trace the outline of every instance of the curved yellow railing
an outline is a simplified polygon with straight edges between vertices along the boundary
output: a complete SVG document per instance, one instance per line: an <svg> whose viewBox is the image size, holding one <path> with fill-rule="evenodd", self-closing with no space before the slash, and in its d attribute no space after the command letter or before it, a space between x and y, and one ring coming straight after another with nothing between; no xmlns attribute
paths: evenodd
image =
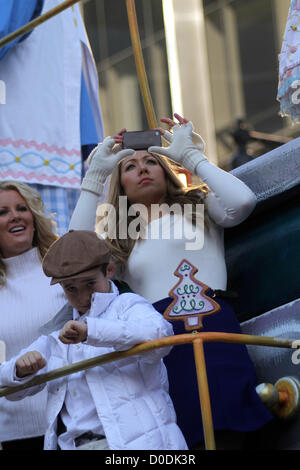
<svg viewBox="0 0 300 470"><path fill-rule="evenodd" d="M145 67L142 51L137 19L135 5L135 0L126 0L126 4L130 31L133 50L140 87L148 122L150 129L153 129L157 127L157 121L152 100L147 77Z"/></svg>
<svg viewBox="0 0 300 470"><path fill-rule="evenodd" d="M197 332L167 337L140 344L126 351L110 353L72 364L37 376L33 379L24 384L13 387L6 387L0 388L0 398L16 392L22 390L80 371L107 363L150 351L157 348L182 345L188 343L193 345L198 385L199 395L202 417L205 442L205 448L208 450L216 450L209 392L206 370L206 366L203 347L203 343L208 342L223 342L263 346L268 346L286 348L293 348L293 339L278 338L239 334L209 332L201 333Z"/></svg>

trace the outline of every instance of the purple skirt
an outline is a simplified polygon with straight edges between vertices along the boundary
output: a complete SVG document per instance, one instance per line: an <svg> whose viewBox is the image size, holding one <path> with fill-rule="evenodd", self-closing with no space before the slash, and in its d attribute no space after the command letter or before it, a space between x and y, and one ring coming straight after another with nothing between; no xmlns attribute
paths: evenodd
<svg viewBox="0 0 300 470"><path fill-rule="evenodd" d="M271 420L272 416L262 403L255 389L257 384L255 370L245 345L213 342L214 343L204 343L204 348L214 428L216 430L253 431L259 429ZM204 440L193 347L190 343L178 346L174 346L169 355L163 359L167 368L170 388L170 394L176 411L178 424L181 429L190 448ZM215 299L222 309L217 313L203 318L203 327L199 332L218 332L241 333L241 329L231 305L224 299L217 297ZM162 314L173 299L168 297L153 304L154 308ZM175 335L187 333L181 320L172 322Z"/></svg>

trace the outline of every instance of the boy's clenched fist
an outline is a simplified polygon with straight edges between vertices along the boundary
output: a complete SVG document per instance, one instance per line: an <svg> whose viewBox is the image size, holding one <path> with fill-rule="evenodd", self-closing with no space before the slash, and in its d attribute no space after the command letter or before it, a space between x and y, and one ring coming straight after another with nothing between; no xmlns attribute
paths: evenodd
<svg viewBox="0 0 300 470"><path fill-rule="evenodd" d="M37 351L29 351L18 359L16 362L16 373L17 377L22 378L28 375L34 374L39 370L46 366L46 361L42 355Z"/></svg>
<svg viewBox="0 0 300 470"><path fill-rule="evenodd" d="M65 344L75 344L86 340L87 336L87 324L72 320L70 321L69 321L65 324L60 332L59 337L60 341Z"/></svg>

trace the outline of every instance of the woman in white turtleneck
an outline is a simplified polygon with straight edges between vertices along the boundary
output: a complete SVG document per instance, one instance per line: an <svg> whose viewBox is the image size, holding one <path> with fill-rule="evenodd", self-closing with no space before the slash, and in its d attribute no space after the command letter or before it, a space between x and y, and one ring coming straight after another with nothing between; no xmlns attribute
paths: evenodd
<svg viewBox="0 0 300 470"><path fill-rule="evenodd" d="M15 355L22 349L33 342L39 335L38 329L52 318L62 307L67 302L60 286L50 287L49 280L43 272L41 262L42 258L49 247L57 238L53 231L54 227L52 221L46 217L43 211L43 203L38 193L30 188L25 184L13 181L5 181L0 183L0 303L1 307L0 330L0 340L4 341L6 346L6 359L8 360ZM9 401L4 398L0 398L0 440L3 450L25 450L43 449L43 436L45 429L45 420L46 392L42 391L38 396L30 397L21 402L15 402Z"/></svg>

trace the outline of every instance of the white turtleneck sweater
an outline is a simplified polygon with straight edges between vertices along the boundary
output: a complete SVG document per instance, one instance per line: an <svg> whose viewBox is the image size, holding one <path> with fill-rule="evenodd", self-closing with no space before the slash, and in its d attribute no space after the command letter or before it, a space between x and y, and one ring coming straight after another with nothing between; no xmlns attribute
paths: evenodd
<svg viewBox="0 0 300 470"><path fill-rule="evenodd" d="M39 335L38 329L52 318L62 307L67 301L60 285L50 286L50 278L46 277L43 271L37 248L34 248L16 257L4 259L7 269L7 283L0 291L0 339L6 343L6 361L16 355L35 340ZM45 430L46 389L37 395L30 397L18 402L9 401L4 398L0 398L0 441L29 438L43 435Z"/></svg>

